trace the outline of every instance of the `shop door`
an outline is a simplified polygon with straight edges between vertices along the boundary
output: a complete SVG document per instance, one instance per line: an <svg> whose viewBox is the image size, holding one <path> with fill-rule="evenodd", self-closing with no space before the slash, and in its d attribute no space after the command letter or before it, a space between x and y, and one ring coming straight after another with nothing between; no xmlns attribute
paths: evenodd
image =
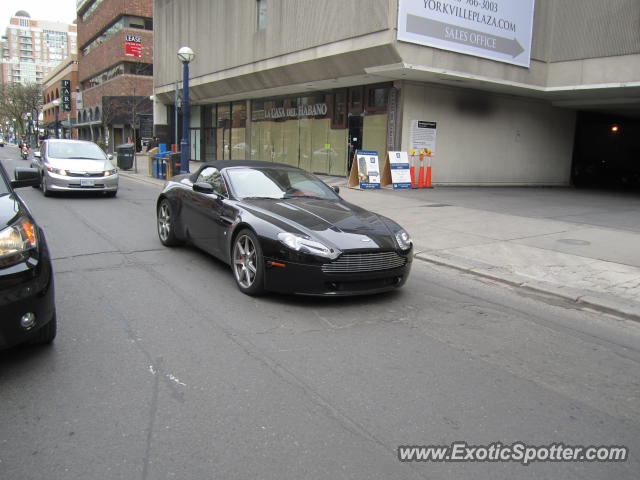
<svg viewBox="0 0 640 480"><path fill-rule="evenodd" d="M356 151L362 149L363 120L361 115L349 116L348 123L348 147L347 170L347 175L350 171L353 158Z"/></svg>

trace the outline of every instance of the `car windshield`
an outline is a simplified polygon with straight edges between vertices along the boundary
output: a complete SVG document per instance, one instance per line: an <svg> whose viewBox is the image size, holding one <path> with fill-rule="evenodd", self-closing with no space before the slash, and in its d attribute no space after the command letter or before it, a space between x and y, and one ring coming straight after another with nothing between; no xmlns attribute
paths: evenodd
<svg viewBox="0 0 640 480"><path fill-rule="evenodd" d="M316 177L301 170L281 168L257 168L240 167L226 169L234 193L241 198L266 198L275 199L309 197L328 200L335 200L339 198L334 191Z"/></svg>
<svg viewBox="0 0 640 480"><path fill-rule="evenodd" d="M104 160L105 156L104 152L96 144L88 142L50 142L48 148L48 156L52 158L69 159L87 159Z"/></svg>

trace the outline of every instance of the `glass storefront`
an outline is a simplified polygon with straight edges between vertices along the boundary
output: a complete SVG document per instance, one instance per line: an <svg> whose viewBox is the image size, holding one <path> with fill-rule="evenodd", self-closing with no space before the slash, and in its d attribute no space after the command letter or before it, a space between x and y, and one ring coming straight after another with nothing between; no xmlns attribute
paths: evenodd
<svg viewBox="0 0 640 480"><path fill-rule="evenodd" d="M336 175L347 175L348 158L356 148L377 151L382 159L386 153L387 129L387 109L389 84L378 85L355 87L322 93L243 101L204 106L196 134L192 133L192 158L206 160L250 159L288 164L318 173ZM247 129L248 105L250 109L250 125Z"/></svg>

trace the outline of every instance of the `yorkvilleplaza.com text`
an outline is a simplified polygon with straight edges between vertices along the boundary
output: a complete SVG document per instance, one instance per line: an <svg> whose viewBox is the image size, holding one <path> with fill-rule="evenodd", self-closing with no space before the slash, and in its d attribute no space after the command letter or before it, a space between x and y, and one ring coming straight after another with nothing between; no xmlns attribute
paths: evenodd
<svg viewBox="0 0 640 480"><path fill-rule="evenodd" d="M540 446L533 446L520 442L505 445L499 442L495 442L488 445L469 445L465 442L461 441L446 445L416 446L398 446L398 459L402 462L518 462L525 466L535 462L625 462L628 457L628 448L624 446L575 446L558 443Z"/></svg>

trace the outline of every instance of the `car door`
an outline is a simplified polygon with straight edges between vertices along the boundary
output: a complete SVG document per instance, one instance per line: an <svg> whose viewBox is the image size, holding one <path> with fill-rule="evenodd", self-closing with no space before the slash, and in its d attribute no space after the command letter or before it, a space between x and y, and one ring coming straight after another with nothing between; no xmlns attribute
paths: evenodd
<svg viewBox="0 0 640 480"><path fill-rule="evenodd" d="M203 193L192 188L187 195L183 208L183 213L190 237L195 245L213 255L223 259L228 258L224 246L226 242L224 241L229 222L224 215L225 210L225 202L228 196L226 185L219 170L214 167L206 167L199 174L193 185L206 183L213 187L213 193Z"/></svg>

